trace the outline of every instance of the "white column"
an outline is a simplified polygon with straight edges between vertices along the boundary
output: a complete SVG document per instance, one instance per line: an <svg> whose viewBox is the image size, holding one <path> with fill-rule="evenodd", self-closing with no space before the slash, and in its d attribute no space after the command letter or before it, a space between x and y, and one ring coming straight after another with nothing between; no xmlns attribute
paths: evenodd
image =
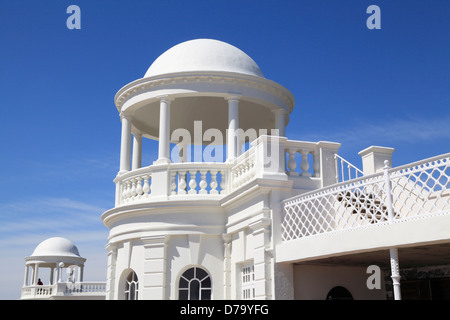
<svg viewBox="0 0 450 320"><path fill-rule="evenodd" d="M142 134L136 132L133 136L133 149L132 166L132 170L136 169L141 168L142 160Z"/></svg>
<svg viewBox="0 0 450 320"><path fill-rule="evenodd" d="M33 278L33 282L32 285L37 285L38 279L39 264L36 263L34 266Z"/></svg>
<svg viewBox="0 0 450 320"><path fill-rule="evenodd" d="M168 237L164 235L162 236L153 236L140 239L144 242L144 262L143 287L142 296L140 292L140 299L149 299L153 300L156 299L161 300L168 299L166 285L166 267L167 263L166 258L166 249Z"/></svg>
<svg viewBox="0 0 450 320"><path fill-rule="evenodd" d="M286 111L282 109L272 110L273 114L274 112L275 120L275 129L278 129L278 135L281 136L285 136L285 131L286 123L285 119L286 115Z"/></svg>
<svg viewBox="0 0 450 320"><path fill-rule="evenodd" d="M157 163L170 163L170 106L171 100L166 96L160 98L160 112L159 135L159 150Z"/></svg>
<svg viewBox="0 0 450 320"><path fill-rule="evenodd" d="M397 248L390 248L391 277L393 282L394 298L396 300L401 300L400 275L399 269L398 250ZM390 166L389 165L389 161L385 159L384 163L383 172L385 181L386 203L387 208L388 212L388 220L390 224L394 223L395 215L393 207L393 202L391 184L389 173Z"/></svg>
<svg viewBox="0 0 450 320"><path fill-rule="evenodd" d="M79 265L78 268L79 269L78 276L78 280L76 281L80 282L83 282L83 277L84 265Z"/></svg>
<svg viewBox="0 0 450 320"><path fill-rule="evenodd" d="M54 283L54 271L55 267L51 267L50 274L50 285L53 285Z"/></svg>
<svg viewBox="0 0 450 320"><path fill-rule="evenodd" d="M24 282L23 286L27 286L28 284L29 268L28 264L27 266L26 264L25 269Z"/></svg>
<svg viewBox="0 0 450 320"><path fill-rule="evenodd" d="M233 161L238 155L238 149L240 145L239 136L239 101L238 97L233 96L225 98L228 102L228 137L227 142L228 146L227 151L227 162Z"/></svg>
<svg viewBox="0 0 450 320"><path fill-rule="evenodd" d="M122 124L121 141L120 164L120 172L122 173L130 170L131 154L131 123L129 117L123 114L122 119Z"/></svg>
<svg viewBox="0 0 450 320"><path fill-rule="evenodd" d="M390 248L390 254L391 272L391 276L393 283L394 300L401 300L401 293L400 280L401 276L400 275L399 268L398 249L396 248Z"/></svg>
<svg viewBox="0 0 450 320"><path fill-rule="evenodd" d="M61 261L58 265L58 282L62 282L62 274L64 266L64 263L62 262Z"/></svg>
<svg viewBox="0 0 450 320"><path fill-rule="evenodd" d="M223 234L224 248L224 299L231 299L231 285L232 281L231 276L231 246L232 236L229 234Z"/></svg>
<svg viewBox="0 0 450 320"><path fill-rule="evenodd" d="M267 218L262 218L250 224L249 226L253 231L253 244L254 246L253 250L254 260L253 259L254 267L254 277L255 299L259 300L264 299L272 300L271 284L272 280L271 269L272 269L271 262L271 258L268 252L270 240L270 234L271 220Z"/></svg>

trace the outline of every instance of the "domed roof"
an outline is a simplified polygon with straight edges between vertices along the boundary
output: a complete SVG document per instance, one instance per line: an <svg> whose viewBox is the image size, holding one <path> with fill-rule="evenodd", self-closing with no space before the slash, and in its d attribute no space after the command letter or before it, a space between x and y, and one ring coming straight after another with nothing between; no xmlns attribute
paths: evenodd
<svg viewBox="0 0 450 320"><path fill-rule="evenodd" d="M147 71L143 78L156 76L171 73L201 71L213 71L238 73L260 77L264 78L263 73L255 62L245 53L239 49L227 43L221 41L210 39L197 39L184 42L177 45L168 50L156 59Z"/></svg>
<svg viewBox="0 0 450 320"><path fill-rule="evenodd" d="M33 252L32 257L43 256L53 256L74 257L80 257L77 247L69 240L61 237L54 237L45 240L38 245Z"/></svg>

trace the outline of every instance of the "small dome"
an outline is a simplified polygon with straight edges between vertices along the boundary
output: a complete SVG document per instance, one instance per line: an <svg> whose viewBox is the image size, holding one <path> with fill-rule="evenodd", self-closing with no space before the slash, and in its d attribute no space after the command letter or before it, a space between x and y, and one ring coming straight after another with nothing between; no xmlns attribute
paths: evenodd
<svg viewBox="0 0 450 320"><path fill-rule="evenodd" d="M75 257L80 257L77 247L69 240L61 237L54 237L45 240L38 245L33 252L32 257L41 256L54 256Z"/></svg>
<svg viewBox="0 0 450 320"><path fill-rule="evenodd" d="M171 73L205 71L213 71L238 73L260 77L264 78L263 73L255 62L245 53L239 49L227 43L221 41L210 39L197 39L184 42L177 45L168 50L156 59L147 71L144 78L156 76Z"/></svg>

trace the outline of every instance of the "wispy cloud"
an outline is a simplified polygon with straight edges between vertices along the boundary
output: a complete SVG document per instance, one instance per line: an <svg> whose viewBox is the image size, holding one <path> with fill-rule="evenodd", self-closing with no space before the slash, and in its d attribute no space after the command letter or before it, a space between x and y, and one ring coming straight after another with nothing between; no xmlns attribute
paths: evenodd
<svg viewBox="0 0 450 320"><path fill-rule="evenodd" d="M313 141L319 139L339 142L343 144L362 144L373 143L377 144L377 142L384 143L386 140L392 144L405 143L420 143L439 140L440 141L450 140L450 115L445 115L440 118L413 118L391 119L381 122L374 122L370 123L364 122L347 122L345 126L340 127L332 133L328 127L321 131L310 134L306 136L302 136L301 140L309 140Z"/></svg>
<svg viewBox="0 0 450 320"><path fill-rule="evenodd" d="M60 235L65 234L74 236L78 239L84 239L85 241L98 233L104 236L106 229L102 224L100 216L107 209L101 206L87 203L67 198L50 198L34 199L30 198L20 202L8 203L0 206L0 215L1 219L0 232L0 247L11 245L19 245L27 243L36 239L48 236ZM99 239L95 235L94 238Z"/></svg>

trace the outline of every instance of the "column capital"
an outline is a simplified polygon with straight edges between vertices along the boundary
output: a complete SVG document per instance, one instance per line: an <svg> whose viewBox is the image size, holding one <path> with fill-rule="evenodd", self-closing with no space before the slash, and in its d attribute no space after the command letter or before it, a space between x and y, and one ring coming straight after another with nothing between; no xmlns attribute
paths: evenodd
<svg viewBox="0 0 450 320"><path fill-rule="evenodd" d="M281 108L276 108L278 109L274 109L270 110L272 111L272 113L280 115L287 115L288 113L285 109Z"/></svg>
<svg viewBox="0 0 450 320"><path fill-rule="evenodd" d="M239 101L242 97L241 95L233 94L229 94L231 95L227 95L223 98L227 101Z"/></svg>
<svg viewBox="0 0 450 320"><path fill-rule="evenodd" d="M132 117L132 115L123 111L120 112L120 116L121 122L124 118L130 121Z"/></svg>
<svg viewBox="0 0 450 320"><path fill-rule="evenodd" d="M118 246L116 243L110 243L106 244L105 248L108 254L114 253L117 250Z"/></svg>
<svg viewBox="0 0 450 320"><path fill-rule="evenodd" d="M166 95L160 95L155 97L160 101L162 101L171 102L175 100L176 99L172 96Z"/></svg>

